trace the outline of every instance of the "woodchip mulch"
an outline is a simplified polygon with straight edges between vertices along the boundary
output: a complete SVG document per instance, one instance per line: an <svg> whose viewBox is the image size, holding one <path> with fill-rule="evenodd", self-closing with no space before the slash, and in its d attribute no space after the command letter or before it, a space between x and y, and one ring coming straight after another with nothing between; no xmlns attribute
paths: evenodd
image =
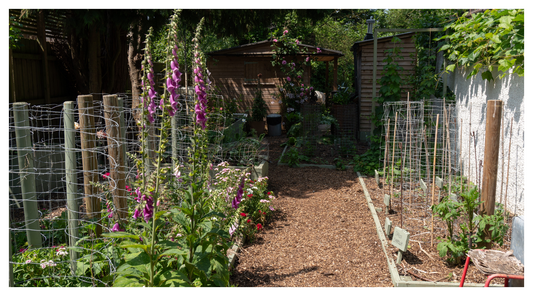
<svg viewBox="0 0 533 296"><path fill-rule="evenodd" d="M269 189L275 192L277 198L274 202L275 212L273 218L256 237L255 241L246 244L239 253L236 265L232 273L231 283L243 287L387 287L392 285L385 257L375 229L374 223L356 174L352 171L339 171L315 168L293 168L275 165L281 153L278 145L284 141L283 136L270 138L270 146Z"/></svg>
<svg viewBox="0 0 533 296"><path fill-rule="evenodd" d="M269 190L273 190L277 198L274 201L275 212L272 218L256 236L254 241L245 243L244 247L240 249L230 280L231 284L241 287L393 287L383 250L376 231L374 222L356 173L350 170L342 171L309 167L305 168L290 168L286 166L276 166L283 149L278 146L286 140L285 135L277 137L267 137L270 144ZM435 247L431 248L427 237L423 234L412 237L409 250L404 254L404 259L398 268L401 275L411 276L413 280L452 281L460 281L463 265L452 267L439 257ZM382 206L382 191L372 178L365 178L365 183L376 208ZM469 269L466 282L483 283L486 278L472 265ZM417 219L408 219L404 217L405 229L425 226ZM387 215L393 222L393 228L399 224L399 213ZM396 258L397 249L391 245L389 239L388 256ZM383 226L385 215L384 210L377 213ZM410 230L411 235L426 232L422 230ZM504 283L501 281L494 281L491 283ZM415 216L421 213L410 213Z"/></svg>

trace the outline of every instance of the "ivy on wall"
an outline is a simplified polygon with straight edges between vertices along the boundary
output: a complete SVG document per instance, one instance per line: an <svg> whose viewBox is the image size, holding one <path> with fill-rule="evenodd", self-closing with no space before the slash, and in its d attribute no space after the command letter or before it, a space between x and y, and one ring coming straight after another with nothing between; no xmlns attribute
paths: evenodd
<svg viewBox="0 0 533 296"><path fill-rule="evenodd" d="M454 71L456 67L473 67L467 78L474 76L481 71L483 80L495 80L491 73L495 68L502 73L497 76L501 80L512 67L512 72L520 76L524 75L524 9L508 10L498 10L494 9L468 16L466 12L454 22L444 27L451 33L443 36L438 40L448 39L449 43L442 46L440 51L445 51L445 55L453 64L446 67L446 71Z"/></svg>

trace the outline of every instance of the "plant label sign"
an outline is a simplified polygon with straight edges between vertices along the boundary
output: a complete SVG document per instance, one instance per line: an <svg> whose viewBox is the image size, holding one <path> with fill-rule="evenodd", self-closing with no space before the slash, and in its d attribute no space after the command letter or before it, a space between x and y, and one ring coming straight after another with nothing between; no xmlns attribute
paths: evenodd
<svg viewBox="0 0 533 296"><path fill-rule="evenodd" d="M453 193L450 195L450 199L455 202L459 201L457 199L457 195Z"/></svg>
<svg viewBox="0 0 533 296"><path fill-rule="evenodd" d="M384 196L384 203L387 208L390 206L390 196L386 194Z"/></svg>
<svg viewBox="0 0 533 296"><path fill-rule="evenodd" d="M375 177L378 188L380 185L380 183L379 174L377 170L375 170Z"/></svg>
<svg viewBox="0 0 533 296"><path fill-rule="evenodd" d="M388 217L386 217L385 222L385 232L387 237L389 238L391 231L391 227L392 223Z"/></svg>
<svg viewBox="0 0 533 296"><path fill-rule="evenodd" d="M398 248L400 251L405 252L407 249L410 233L398 227L395 227L392 241L392 245Z"/></svg>
<svg viewBox="0 0 533 296"><path fill-rule="evenodd" d="M427 186L423 180L421 178L420 180L420 184L422 189L425 195L426 193L427 195Z"/></svg>
<svg viewBox="0 0 533 296"><path fill-rule="evenodd" d="M440 189L442 189L443 184L443 180L439 177L436 177L436 186Z"/></svg>

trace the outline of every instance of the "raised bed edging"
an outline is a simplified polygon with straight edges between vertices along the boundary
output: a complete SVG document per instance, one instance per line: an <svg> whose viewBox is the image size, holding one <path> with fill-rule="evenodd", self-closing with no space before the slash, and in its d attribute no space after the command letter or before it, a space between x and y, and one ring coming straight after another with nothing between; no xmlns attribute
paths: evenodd
<svg viewBox="0 0 533 296"><path fill-rule="evenodd" d="M459 287L459 282L455 283L443 282L429 282L419 281L405 280L406 277L399 276L398 270L395 261L387 255L387 241L372 201L364 183L361 173L357 172L358 177L361 185L362 185L365 197L367 201L368 206L374 219L378 236L382 244L382 248L384 252L388 266L391 277L392 282L394 287ZM464 287L484 287L484 283L480 284L476 283L464 283ZM494 284L490 287L502 287L504 285Z"/></svg>

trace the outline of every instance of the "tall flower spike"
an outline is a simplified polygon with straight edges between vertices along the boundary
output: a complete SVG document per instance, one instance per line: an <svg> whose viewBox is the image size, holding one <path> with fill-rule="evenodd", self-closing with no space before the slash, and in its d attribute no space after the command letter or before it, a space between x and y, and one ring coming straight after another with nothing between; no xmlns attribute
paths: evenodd
<svg viewBox="0 0 533 296"><path fill-rule="evenodd" d="M166 82L167 88L170 94L169 99L170 104L169 115L172 117L178 110L178 106L179 104L178 99L180 95L176 92L179 87L179 82L180 84L182 74L179 70L179 65L177 53L178 51L178 45L177 33L178 21L181 10L175 10L171 18L170 28L169 33L169 42L171 49L171 53L169 54L170 66L170 70L168 70Z"/></svg>
<svg viewBox="0 0 533 296"><path fill-rule="evenodd" d="M204 18L202 18L199 23L196 32L194 39L193 37L195 51L194 52L194 62L196 65L194 69L195 79L194 77L195 85L195 91L197 96L197 100L195 108L196 119L196 123L200 125L202 129L206 129L206 120L207 97L205 83L203 79L203 69L202 65L203 55L199 48L199 43L200 33L204 22Z"/></svg>
<svg viewBox="0 0 533 296"><path fill-rule="evenodd" d="M151 40L153 32L153 28L151 26L146 37L146 44L144 50L144 59L142 63L142 68L144 75L143 79L141 82L143 91L142 96L143 108L146 108L148 112L146 115L149 123L153 123L155 121L154 116L157 106L155 99L157 97L157 93L155 90L155 86L153 65L150 48L151 48Z"/></svg>
<svg viewBox="0 0 533 296"><path fill-rule="evenodd" d="M237 209L242 199L243 193L244 181L244 177L245 176L241 177L241 182L240 182L236 197L235 198L232 202L232 208Z"/></svg>

